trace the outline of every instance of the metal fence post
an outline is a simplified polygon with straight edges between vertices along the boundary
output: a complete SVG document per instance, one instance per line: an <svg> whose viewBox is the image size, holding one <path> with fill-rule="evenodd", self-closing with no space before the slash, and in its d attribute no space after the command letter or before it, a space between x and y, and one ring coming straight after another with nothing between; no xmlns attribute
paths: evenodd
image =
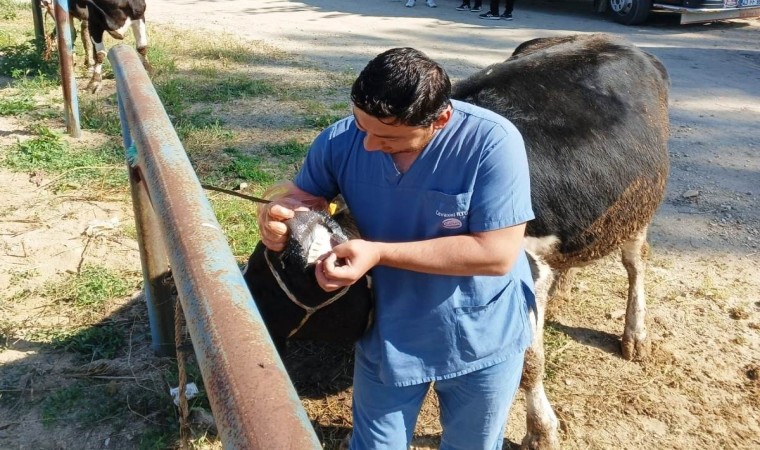
<svg viewBox="0 0 760 450"><path fill-rule="evenodd" d="M114 69L125 143L130 166L139 175L136 211L150 208L152 213L137 219L145 244L159 240L170 265L194 349L224 448L254 450L274 449L305 450L322 448L276 350L208 201L175 131L135 50L122 44L112 48L107 55ZM164 257L147 249L148 257L153 259L155 268L144 270L153 283L164 266Z"/></svg>
<svg viewBox="0 0 760 450"><path fill-rule="evenodd" d="M77 94L77 85L73 70L73 55L72 57L73 44L69 22L70 24L69 6L67 1L55 0L55 10L61 81L63 91L64 103L64 113L67 131L72 137L79 138L81 134L78 99Z"/></svg>

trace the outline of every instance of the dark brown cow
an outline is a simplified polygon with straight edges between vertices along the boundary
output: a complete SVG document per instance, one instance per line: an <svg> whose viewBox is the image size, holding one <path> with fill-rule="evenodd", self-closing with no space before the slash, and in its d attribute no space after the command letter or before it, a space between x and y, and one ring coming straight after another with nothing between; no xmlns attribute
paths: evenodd
<svg viewBox="0 0 760 450"><path fill-rule="evenodd" d="M453 97L488 108L508 118L521 132L526 144L531 175L532 201L537 218L527 225L526 248L533 262L537 298L536 329L533 342L527 353L521 387L526 391L528 431L522 446L529 448L558 448L557 421L543 389L544 362L543 335L544 312L549 298L567 288L571 271L619 249L629 278L628 302L622 342L622 354L628 360L646 359L648 348L645 320L646 305L644 282L647 229L664 195L669 166L667 147L668 133L668 76L662 63L627 41L603 34L536 39L521 44L505 62L487 67L454 87Z"/></svg>

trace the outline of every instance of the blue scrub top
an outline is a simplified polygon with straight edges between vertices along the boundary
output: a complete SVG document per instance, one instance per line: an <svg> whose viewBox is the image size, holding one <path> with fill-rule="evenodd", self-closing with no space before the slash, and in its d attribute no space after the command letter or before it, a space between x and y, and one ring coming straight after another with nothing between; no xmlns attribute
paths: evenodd
<svg viewBox="0 0 760 450"><path fill-rule="evenodd" d="M330 199L339 194L343 195L364 239L385 242L404 242L499 229L526 222L534 218L530 200L529 173L523 140L518 130L506 119L488 110L453 100L452 117L443 129L439 130L406 173L399 173L390 155L378 151L368 152L363 148L364 133L357 128L353 117L347 117L323 131L314 142L294 182L299 188L314 195ZM532 276L525 254L521 253L512 270L504 276L454 276L434 275L380 266L371 270L376 305L374 325L357 344L357 362L376 373L384 383L403 386L453 377L494 365L524 350L530 342L531 334L527 312L534 304Z"/></svg>

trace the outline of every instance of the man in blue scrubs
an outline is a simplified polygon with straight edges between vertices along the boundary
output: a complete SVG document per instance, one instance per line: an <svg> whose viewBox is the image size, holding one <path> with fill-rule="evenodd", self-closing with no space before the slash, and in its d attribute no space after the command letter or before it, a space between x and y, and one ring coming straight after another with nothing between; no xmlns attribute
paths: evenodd
<svg viewBox="0 0 760 450"><path fill-rule="evenodd" d="M523 140L517 129L506 119L488 110L450 99L450 80L442 67L414 48L393 48L370 61L352 86L353 115L328 127L314 140L301 169L283 197L267 206L260 218L261 239L270 250L281 251L288 236L284 222L298 206L325 207L328 200L342 193L363 237L337 246L317 263L316 272L320 286L328 292L351 284L369 272L372 276L376 304L374 325L357 344L354 373L352 450L406 449L410 445L420 406L432 382L441 406L441 450L490 450L502 448L504 427L520 378L525 350L532 336L527 310L533 303L533 287L529 266L522 247L526 222L534 218L530 200L529 174Z"/></svg>

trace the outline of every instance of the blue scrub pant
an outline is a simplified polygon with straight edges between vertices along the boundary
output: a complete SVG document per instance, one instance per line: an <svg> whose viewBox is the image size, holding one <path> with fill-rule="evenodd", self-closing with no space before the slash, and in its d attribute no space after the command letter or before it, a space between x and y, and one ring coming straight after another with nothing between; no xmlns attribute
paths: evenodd
<svg viewBox="0 0 760 450"><path fill-rule="evenodd" d="M506 361L493 366L450 379L433 382L439 399L441 424L443 429L440 450L501 450L503 442L503 435L510 407L519 385L524 359L524 353L519 353ZM360 364L355 364L353 384L353 430L349 446L350 450L406 450L412 442L412 436L420 409L429 387L430 383L401 387L383 384L376 375L368 371Z"/></svg>

